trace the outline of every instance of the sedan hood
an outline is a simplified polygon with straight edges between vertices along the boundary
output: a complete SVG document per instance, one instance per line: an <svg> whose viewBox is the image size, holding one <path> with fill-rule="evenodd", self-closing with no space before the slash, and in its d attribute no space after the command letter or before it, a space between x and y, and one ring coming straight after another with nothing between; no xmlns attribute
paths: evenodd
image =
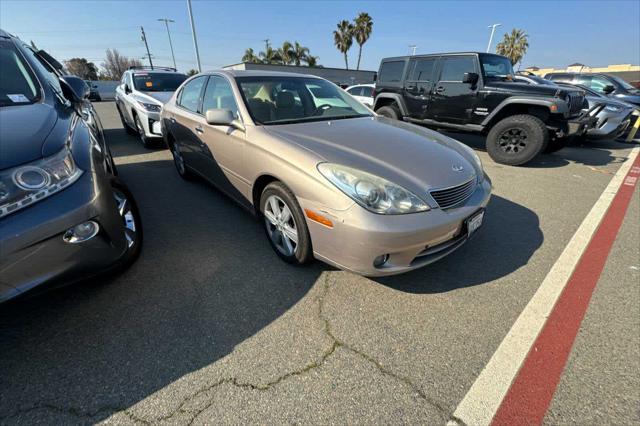
<svg viewBox="0 0 640 426"><path fill-rule="evenodd" d="M163 105L170 100L174 93L173 91L169 92L146 92L138 93L138 95L141 99L150 98L149 100L158 102Z"/></svg>
<svg viewBox="0 0 640 426"><path fill-rule="evenodd" d="M0 170L26 163L42 158L43 146L46 139L58 121L56 110L48 104L40 103L31 105L0 107Z"/></svg>
<svg viewBox="0 0 640 426"><path fill-rule="evenodd" d="M273 135L290 141L312 152L326 161L351 167L379 176L404 187L418 196L424 197L430 189L447 187L461 184L481 172L475 169L473 158L459 142L430 130L418 126L381 117L363 118L269 126L264 127Z"/></svg>

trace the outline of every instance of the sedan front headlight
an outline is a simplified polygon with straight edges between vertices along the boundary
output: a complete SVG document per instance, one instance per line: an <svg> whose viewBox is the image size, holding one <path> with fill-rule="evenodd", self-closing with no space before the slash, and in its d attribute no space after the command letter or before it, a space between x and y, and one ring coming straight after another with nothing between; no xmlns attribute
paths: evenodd
<svg viewBox="0 0 640 426"><path fill-rule="evenodd" d="M0 172L0 217L4 216L19 210L58 192L74 183L84 172L76 166L71 153L68 147L66 147L54 155L37 161Z"/></svg>
<svg viewBox="0 0 640 426"><path fill-rule="evenodd" d="M402 214L426 211L430 209L426 203L407 190L385 179L359 170L336 164L322 163L317 166L320 173L339 189L356 202L371 212L382 214Z"/></svg>
<svg viewBox="0 0 640 426"><path fill-rule="evenodd" d="M160 112L162 108L163 107L157 104L148 103L140 101L137 102L147 111L152 112Z"/></svg>

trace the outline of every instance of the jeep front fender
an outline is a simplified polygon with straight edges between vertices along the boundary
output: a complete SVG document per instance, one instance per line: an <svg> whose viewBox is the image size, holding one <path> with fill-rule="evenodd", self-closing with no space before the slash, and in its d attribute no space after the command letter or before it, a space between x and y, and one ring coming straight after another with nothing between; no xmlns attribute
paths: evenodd
<svg viewBox="0 0 640 426"><path fill-rule="evenodd" d="M488 115L485 118L481 124L484 126L488 125L496 115L500 113L504 108L510 105L516 105L539 106L546 107L552 114L561 114L566 117L569 112L569 107L565 101L559 98L547 97L533 98L535 97L522 97L514 96L504 100Z"/></svg>

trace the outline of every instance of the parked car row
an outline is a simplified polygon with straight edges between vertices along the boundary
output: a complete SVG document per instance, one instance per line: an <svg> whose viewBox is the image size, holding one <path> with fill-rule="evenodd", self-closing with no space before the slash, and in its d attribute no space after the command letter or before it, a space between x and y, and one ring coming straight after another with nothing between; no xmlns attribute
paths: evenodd
<svg viewBox="0 0 640 426"><path fill-rule="evenodd" d="M114 101L124 128L148 148L161 144L170 149L178 175L186 180L204 179L225 193L258 218L275 253L287 263L304 264L315 258L337 267L367 276L384 276L410 271L437 261L465 244L481 227L491 194L491 182L474 150L427 127L461 130L486 135L487 152L497 163L523 165L541 153L557 149L570 136L617 134L629 125L630 107L619 101L603 98L589 87L556 83L527 76L516 76L507 57L475 52L397 57L382 60L376 85L356 85L343 90L318 76L260 71L210 71L189 78L171 68L132 67L123 74ZM89 100L93 97L91 87L77 77L63 75L63 66L44 51L37 51L13 36L0 31L0 117L3 123L0 129L0 271L0 301L10 299L44 283L63 282L130 265L141 251L142 225L133 195L119 178L98 117Z"/></svg>

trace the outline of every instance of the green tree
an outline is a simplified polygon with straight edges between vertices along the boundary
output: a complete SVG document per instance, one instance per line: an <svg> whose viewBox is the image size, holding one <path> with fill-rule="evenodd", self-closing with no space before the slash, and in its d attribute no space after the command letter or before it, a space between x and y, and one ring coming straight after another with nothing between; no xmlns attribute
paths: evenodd
<svg viewBox="0 0 640 426"><path fill-rule="evenodd" d="M293 55L294 54L293 49L293 45L288 41L284 41L281 47L277 49L278 55L283 65L289 65L294 62Z"/></svg>
<svg viewBox="0 0 640 426"><path fill-rule="evenodd" d="M296 66L300 66L302 61L306 62L306 58L309 56L310 52L308 48L303 46L298 42L296 41L293 46L291 52L292 61Z"/></svg>
<svg viewBox="0 0 640 426"><path fill-rule="evenodd" d="M242 62L253 63L257 63L261 62L259 57L255 54L253 49L251 48L247 48L242 58Z"/></svg>
<svg viewBox="0 0 640 426"><path fill-rule="evenodd" d="M306 55L304 59L304 60L309 67L322 67L322 66L318 64L319 57L318 56Z"/></svg>
<svg viewBox="0 0 640 426"><path fill-rule="evenodd" d="M268 46L265 51L261 51L259 54L261 61L266 64L278 64L282 63L282 60L278 51L278 50L274 49L270 46Z"/></svg>
<svg viewBox="0 0 640 426"><path fill-rule="evenodd" d="M186 75L190 77L199 73L198 72L196 69L191 69L187 71Z"/></svg>
<svg viewBox="0 0 640 426"><path fill-rule="evenodd" d="M510 33L505 33L504 38L496 45L496 52L501 55L505 56L510 59L511 62L514 66L522 60L529 46L528 39L528 35L523 30L514 28Z"/></svg>
<svg viewBox="0 0 640 426"><path fill-rule="evenodd" d="M89 62L86 58L73 58L63 62L67 70L70 74L75 75L85 80L98 80L98 68L93 62Z"/></svg>
<svg viewBox="0 0 640 426"><path fill-rule="evenodd" d="M373 22L371 16L365 12L361 12L355 20L354 28L353 32L355 39L359 46L358 58L357 65L357 70L359 70L360 62L361 61L362 47L368 40L372 32L373 26Z"/></svg>
<svg viewBox="0 0 640 426"><path fill-rule="evenodd" d="M337 49L344 55L345 65L346 69L349 69L348 64L348 57L347 53L351 47L353 42L353 26L348 20L343 20L337 24L337 30L334 30L333 34L334 38L334 43Z"/></svg>

